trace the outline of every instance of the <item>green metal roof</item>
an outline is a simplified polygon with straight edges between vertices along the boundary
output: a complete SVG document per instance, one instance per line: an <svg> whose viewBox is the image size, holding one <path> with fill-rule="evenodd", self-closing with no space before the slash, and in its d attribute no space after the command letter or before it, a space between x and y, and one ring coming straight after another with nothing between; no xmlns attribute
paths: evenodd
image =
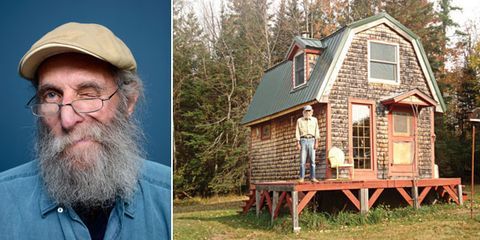
<svg viewBox="0 0 480 240"><path fill-rule="evenodd" d="M305 38L297 36L294 39L295 42L299 44L302 48L314 48L319 49L324 48L324 47L321 40L317 39L309 38Z"/></svg>
<svg viewBox="0 0 480 240"><path fill-rule="evenodd" d="M323 82L330 78L328 71L332 64L337 64L339 59L341 50L344 48L351 30L358 27L380 19L385 18L413 38L420 51L420 60L424 62L436 93L439 99L442 109L446 109L444 102L432 71L429 64L424 50L417 35L387 14L383 13L371 17L354 22L338 30L332 34L320 40L297 37L296 36L287 54L290 52L294 44L298 44L304 48L320 48L324 49L318 59L309 81L304 85L296 89L292 89L292 60L286 60L266 71L264 76L257 89L250 105L241 123L246 124L266 117L293 107L316 100Z"/></svg>

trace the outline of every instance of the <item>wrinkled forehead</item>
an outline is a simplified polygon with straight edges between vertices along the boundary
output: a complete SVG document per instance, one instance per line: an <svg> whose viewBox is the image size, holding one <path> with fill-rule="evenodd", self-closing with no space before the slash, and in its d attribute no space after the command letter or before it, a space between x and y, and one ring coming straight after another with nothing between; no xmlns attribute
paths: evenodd
<svg viewBox="0 0 480 240"><path fill-rule="evenodd" d="M100 85L115 85L114 75L115 69L111 64L85 54L75 53L65 53L63 54L55 55L46 59L46 60L42 62L36 74L36 82L35 84L37 88L44 84L55 84L59 85L66 84L80 84L84 81L94 82Z"/></svg>

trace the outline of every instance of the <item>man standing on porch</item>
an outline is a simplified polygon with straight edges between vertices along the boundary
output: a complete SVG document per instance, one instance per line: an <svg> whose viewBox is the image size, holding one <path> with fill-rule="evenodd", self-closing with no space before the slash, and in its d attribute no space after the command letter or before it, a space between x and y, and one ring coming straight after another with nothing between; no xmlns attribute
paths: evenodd
<svg viewBox="0 0 480 240"><path fill-rule="evenodd" d="M305 167L307 156L310 156L311 167L310 168L310 177L312 182L318 182L315 176L315 151L318 147L319 131L318 121L317 118L313 117L313 109L309 104L303 108L303 116L297 120L296 129L296 133L297 147L300 152L300 175L299 182L304 182L305 172Z"/></svg>

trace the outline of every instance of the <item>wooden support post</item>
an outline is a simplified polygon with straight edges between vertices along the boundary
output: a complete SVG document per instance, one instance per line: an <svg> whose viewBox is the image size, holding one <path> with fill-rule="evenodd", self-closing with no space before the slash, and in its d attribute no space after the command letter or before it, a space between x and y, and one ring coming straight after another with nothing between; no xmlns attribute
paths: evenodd
<svg viewBox="0 0 480 240"><path fill-rule="evenodd" d="M457 192L459 203L459 205L463 205L463 194L462 190L463 192L462 186L463 185L459 184L457 186Z"/></svg>
<svg viewBox="0 0 480 240"><path fill-rule="evenodd" d="M273 222L276 216L276 210L278 202L279 196L279 192L277 191L273 191L273 199L272 203L271 220L271 224L273 224Z"/></svg>
<svg viewBox="0 0 480 240"><path fill-rule="evenodd" d="M261 191L257 190L254 190L256 191L255 198L256 196L256 216L259 217L260 211L260 204L261 206L260 200L262 193L261 195Z"/></svg>
<svg viewBox="0 0 480 240"><path fill-rule="evenodd" d="M420 208L420 204L418 198L418 185L417 187L414 183L414 186L412 186L412 195L413 205L415 209L416 209Z"/></svg>
<svg viewBox="0 0 480 240"><path fill-rule="evenodd" d="M360 211L362 214L366 214L369 210L369 189L367 188L363 188L359 190L360 202Z"/></svg>
<svg viewBox="0 0 480 240"><path fill-rule="evenodd" d="M293 231L295 232L299 232L301 228L299 227L299 223L298 204L298 193L297 191L293 191L291 192L292 198L292 210Z"/></svg>

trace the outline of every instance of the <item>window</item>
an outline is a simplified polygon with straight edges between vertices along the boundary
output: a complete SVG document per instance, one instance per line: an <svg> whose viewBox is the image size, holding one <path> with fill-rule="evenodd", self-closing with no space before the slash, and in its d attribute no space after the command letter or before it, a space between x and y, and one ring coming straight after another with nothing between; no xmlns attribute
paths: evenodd
<svg viewBox="0 0 480 240"><path fill-rule="evenodd" d="M392 111L392 128L393 160L393 164L412 164L414 157L414 135L413 116L411 111Z"/></svg>
<svg viewBox="0 0 480 240"><path fill-rule="evenodd" d="M398 83L398 45L388 44L376 42L369 42L369 80L372 81L388 82L392 83Z"/></svg>
<svg viewBox="0 0 480 240"><path fill-rule="evenodd" d="M354 167L357 169L372 169L371 160L371 105L356 104L352 104L351 108L352 120L352 147L353 151L352 155L354 163Z"/></svg>
<svg viewBox="0 0 480 240"><path fill-rule="evenodd" d="M264 124L261 128L261 139L263 140L270 139L271 135L271 132L270 123L266 123L268 124Z"/></svg>
<svg viewBox="0 0 480 240"><path fill-rule="evenodd" d="M393 128L394 132L393 132L395 136L411 136L412 134L412 114L408 112L393 112Z"/></svg>
<svg viewBox="0 0 480 240"><path fill-rule="evenodd" d="M294 57L294 64L295 66L294 71L295 69L294 76L294 87L297 87L305 83L305 62L304 53L300 53Z"/></svg>

